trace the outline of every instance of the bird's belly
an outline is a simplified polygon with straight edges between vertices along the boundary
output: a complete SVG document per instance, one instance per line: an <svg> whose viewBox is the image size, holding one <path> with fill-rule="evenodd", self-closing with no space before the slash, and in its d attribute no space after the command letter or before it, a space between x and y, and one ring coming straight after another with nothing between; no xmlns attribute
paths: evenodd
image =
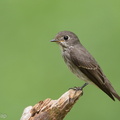
<svg viewBox="0 0 120 120"><path fill-rule="evenodd" d="M89 79L88 80L87 76L86 76L72 63L69 62L71 61L67 62L69 61L65 61L65 62L72 73L74 73L79 79L83 80L88 83L91 83Z"/></svg>
<svg viewBox="0 0 120 120"><path fill-rule="evenodd" d="M95 85L91 80L78 69L74 64L72 66L70 63L66 63L71 72L75 74L79 79L83 80L87 83ZM69 64L69 65L68 66L68 64Z"/></svg>
<svg viewBox="0 0 120 120"><path fill-rule="evenodd" d="M74 65L71 66L71 64L67 63L67 65L71 72L75 74L76 76L82 80L85 80L83 81L88 82L90 80L86 77L88 76L86 76ZM68 66L68 64L69 64L69 65Z"/></svg>

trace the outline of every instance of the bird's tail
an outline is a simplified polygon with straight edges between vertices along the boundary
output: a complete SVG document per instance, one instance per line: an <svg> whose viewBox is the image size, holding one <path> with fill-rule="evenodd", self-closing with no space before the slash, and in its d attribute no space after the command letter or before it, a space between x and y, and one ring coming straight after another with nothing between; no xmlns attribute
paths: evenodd
<svg viewBox="0 0 120 120"><path fill-rule="evenodd" d="M119 100L120 102L120 97L112 86L110 82L107 80L107 85L106 86L109 90L112 95L113 96Z"/></svg>
<svg viewBox="0 0 120 120"><path fill-rule="evenodd" d="M110 83L111 88L110 86L110 90L112 94L112 95L120 101L120 97Z"/></svg>
<svg viewBox="0 0 120 120"><path fill-rule="evenodd" d="M114 97L118 99L120 102L120 96L115 92L112 93Z"/></svg>

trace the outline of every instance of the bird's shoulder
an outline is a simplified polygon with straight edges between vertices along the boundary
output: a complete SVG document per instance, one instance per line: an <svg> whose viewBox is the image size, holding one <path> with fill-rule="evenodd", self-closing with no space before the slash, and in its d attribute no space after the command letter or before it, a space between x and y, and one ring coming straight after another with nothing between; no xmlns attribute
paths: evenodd
<svg viewBox="0 0 120 120"><path fill-rule="evenodd" d="M73 63L78 66L83 68L91 70L95 70L99 68L99 66L96 61L88 51L82 46L78 46L74 47L71 47L70 50L70 56Z"/></svg>

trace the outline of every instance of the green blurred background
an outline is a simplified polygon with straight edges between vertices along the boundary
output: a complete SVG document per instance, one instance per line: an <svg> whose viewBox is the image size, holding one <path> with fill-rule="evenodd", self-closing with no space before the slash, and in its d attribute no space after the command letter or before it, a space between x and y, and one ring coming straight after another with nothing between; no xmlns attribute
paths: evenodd
<svg viewBox="0 0 120 120"><path fill-rule="evenodd" d="M3 114L7 115L6 120L19 120L25 107L36 104L38 101L43 100L47 98L57 99L66 91L71 87L77 86L81 86L84 82L80 80L69 71L62 58L58 46L54 43L50 43L49 41L54 38L56 34L60 31L67 30L75 32L80 38L82 43L91 53L96 59L102 68L107 77L108 77L118 93L120 94L120 79L119 75L120 59L120 1L118 0L0 0L0 119L4 119L2 117ZM114 102L105 94L94 86L89 84L84 90L84 94L66 117L65 120L102 120L100 119L107 120L115 120L119 119L120 115L120 102L118 101Z"/></svg>

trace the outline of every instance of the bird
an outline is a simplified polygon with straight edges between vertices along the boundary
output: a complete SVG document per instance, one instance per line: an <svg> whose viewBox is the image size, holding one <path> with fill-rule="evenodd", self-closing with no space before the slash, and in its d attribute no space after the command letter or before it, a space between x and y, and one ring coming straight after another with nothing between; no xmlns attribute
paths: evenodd
<svg viewBox="0 0 120 120"><path fill-rule="evenodd" d="M95 59L87 50L81 43L79 39L76 34L70 31L60 31L51 42L55 42L60 46L62 54L62 56L64 60L68 67L71 71L73 73L80 79L85 81L85 84L82 86L84 87L89 84L93 84L97 86L99 88L105 93L114 101L115 101L115 98L119 100L120 102L120 97L117 93L113 87L110 82L104 74L101 68Z"/></svg>

